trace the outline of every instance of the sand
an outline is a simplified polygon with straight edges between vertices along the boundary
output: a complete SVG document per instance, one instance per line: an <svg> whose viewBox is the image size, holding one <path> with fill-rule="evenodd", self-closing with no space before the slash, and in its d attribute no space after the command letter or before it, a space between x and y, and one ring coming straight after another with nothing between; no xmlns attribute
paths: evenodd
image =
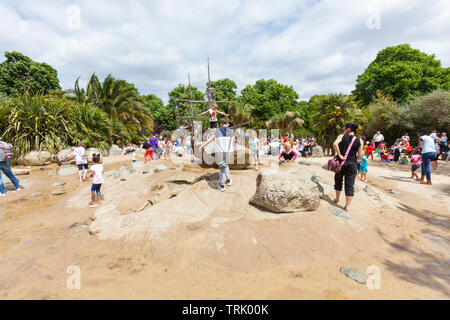
<svg viewBox="0 0 450 320"><path fill-rule="evenodd" d="M448 299L450 295L450 251L449 247L450 213L450 179L443 163L438 174L433 175L433 186L425 186L409 179L409 172L390 166L369 165L369 192L365 192L365 184L358 181L350 221L332 215L332 174L320 168L327 159L312 159L312 167L292 165L280 169L312 169L318 173L326 195L317 211L282 215L267 213L247 204L255 189L256 174L253 170L233 171L233 186L223 193L213 189L214 182L202 181L188 188L179 195L138 213L139 207L157 192L156 187L177 173L175 169L148 175L137 174L127 181L116 185L104 185L105 206L114 203L123 214L142 218L147 215L172 216L171 209L195 213L205 207L195 222L179 222L150 239L148 230L136 231L125 238L101 240L98 236L90 235L87 227L71 226L76 223L89 225L96 208L87 207L90 181L80 185L76 176L62 178L46 174L54 167L33 168L31 175L19 177L30 180L21 192L11 192L0 201L0 299ZM381 289L370 289L340 273L341 266L353 267L365 272L373 264L380 269ZM72 265L79 266L81 273L81 290L67 289L67 268ZM129 163L129 158L119 156L105 158L105 172ZM193 165L183 167L183 173L198 175L217 170L200 168ZM56 182L66 182L67 194L58 197L49 194L58 188L51 186ZM174 169L178 166L168 161L153 161L149 168L162 164ZM42 197L29 199L30 194L42 192Z"/></svg>

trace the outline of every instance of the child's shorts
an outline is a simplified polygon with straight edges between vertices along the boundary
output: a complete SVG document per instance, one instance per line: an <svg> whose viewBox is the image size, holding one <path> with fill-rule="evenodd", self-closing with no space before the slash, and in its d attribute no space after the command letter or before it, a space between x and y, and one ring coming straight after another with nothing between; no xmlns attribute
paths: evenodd
<svg viewBox="0 0 450 320"><path fill-rule="evenodd" d="M77 164L79 171L83 170L83 168L86 170L88 170L89 167L88 164Z"/></svg>
<svg viewBox="0 0 450 320"><path fill-rule="evenodd" d="M102 193L100 191L102 184L92 184L91 191L91 193L95 193L94 192L98 194Z"/></svg>
<svg viewBox="0 0 450 320"><path fill-rule="evenodd" d="M416 165L412 165L411 170L413 172L414 172L419 168L422 166L417 164Z"/></svg>

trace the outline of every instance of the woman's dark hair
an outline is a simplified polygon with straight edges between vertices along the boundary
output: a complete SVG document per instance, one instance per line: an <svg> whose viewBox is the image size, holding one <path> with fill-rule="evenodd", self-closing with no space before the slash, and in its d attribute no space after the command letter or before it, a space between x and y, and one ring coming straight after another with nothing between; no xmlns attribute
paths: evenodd
<svg viewBox="0 0 450 320"><path fill-rule="evenodd" d="M92 162L96 164L100 163L101 157L101 155L99 154L94 154L93 157L92 161L94 161Z"/></svg>
<svg viewBox="0 0 450 320"><path fill-rule="evenodd" d="M426 135L428 135L428 131L425 129L420 129L418 132L421 136Z"/></svg>
<svg viewBox="0 0 450 320"><path fill-rule="evenodd" d="M356 132L356 131L358 128L358 124L356 123L348 123L347 125L346 123L346 128L350 130L352 132Z"/></svg>

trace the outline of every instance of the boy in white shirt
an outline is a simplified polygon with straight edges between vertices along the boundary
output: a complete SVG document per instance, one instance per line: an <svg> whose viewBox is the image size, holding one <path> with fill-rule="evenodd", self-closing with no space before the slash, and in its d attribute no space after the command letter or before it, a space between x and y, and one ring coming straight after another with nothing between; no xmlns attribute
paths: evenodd
<svg viewBox="0 0 450 320"><path fill-rule="evenodd" d="M86 181L87 179L87 173L89 168L88 166L88 162L85 147L86 147L84 142L80 141L77 146L78 147L74 149L74 156L77 167L78 165L79 172L79 176L80 182Z"/></svg>
<svg viewBox="0 0 450 320"><path fill-rule="evenodd" d="M88 205L100 204L101 202L101 190L100 192L101 187L104 182L103 173L103 165L101 162L101 158L100 154L94 154L93 157L93 165L91 168L91 170L93 178L93 183L91 189L91 200ZM95 201L95 195L97 195L97 201Z"/></svg>

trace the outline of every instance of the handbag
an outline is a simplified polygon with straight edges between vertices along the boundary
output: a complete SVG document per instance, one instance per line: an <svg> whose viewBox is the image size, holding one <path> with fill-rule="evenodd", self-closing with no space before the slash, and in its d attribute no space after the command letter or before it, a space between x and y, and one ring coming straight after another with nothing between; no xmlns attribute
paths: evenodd
<svg viewBox="0 0 450 320"><path fill-rule="evenodd" d="M338 156L336 156L327 162L327 169L333 172L338 173L340 172L342 167L345 163L353 144L357 137L353 137L353 138L346 152L345 156L345 160L344 160L341 162L339 161Z"/></svg>

